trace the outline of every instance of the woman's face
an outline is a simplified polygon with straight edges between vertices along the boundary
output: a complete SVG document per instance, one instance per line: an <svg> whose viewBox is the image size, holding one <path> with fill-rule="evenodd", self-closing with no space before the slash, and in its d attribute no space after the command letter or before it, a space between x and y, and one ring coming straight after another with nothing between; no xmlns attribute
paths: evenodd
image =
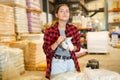
<svg viewBox="0 0 120 80"><path fill-rule="evenodd" d="M66 5L62 6L61 6L58 11L59 12L55 14L58 19L59 20L64 21L68 21L69 19L69 10L68 6L64 6Z"/></svg>

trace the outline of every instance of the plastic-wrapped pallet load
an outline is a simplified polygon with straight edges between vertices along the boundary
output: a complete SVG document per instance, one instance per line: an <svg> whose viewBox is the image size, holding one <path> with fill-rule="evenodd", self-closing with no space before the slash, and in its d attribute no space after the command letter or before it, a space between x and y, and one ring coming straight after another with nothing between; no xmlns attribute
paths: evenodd
<svg viewBox="0 0 120 80"><path fill-rule="evenodd" d="M22 35L21 36L22 41L12 42L10 43L10 47L16 47L22 49L23 49L24 53L25 65L27 70L36 70L37 67L37 70L41 70L42 67L42 71L44 67L44 71L46 69L46 65L43 64L47 64L42 62L44 61L45 62L46 57L44 53L42 48L43 42L43 34L24 34Z"/></svg>
<svg viewBox="0 0 120 80"><path fill-rule="evenodd" d="M15 23L14 23L16 28L12 30L17 30L14 32L21 33L28 33L28 23L27 18L26 7L27 9L26 4L26 0L0 0L1 5L2 4L5 4L13 7L14 9L14 16L13 20L15 17ZM6 11L6 13L7 13L7 12ZM22 17L21 18L21 16L22 16ZM5 20L4 19L4 21L5 21ZM10 27L10 29L11 29L11 28Z"/></svg>
<svg viewBox="0 0 120 80"><path fill-rule="evenodd" d="M89 80L120 80L120 74L115 72L103 69L95 69L85 68L85 74L88 76Z"/></svg>
<svg viewBox="0 0 120 80"><path fill-rule="evenodd" d="M43 38L44 34L21 34L20 37L21 35L21 40L40 40L40 42L43 42Z"/></svg>
<svg viewBox="0 0 120 80"><path fill-rule="evenodd" d="M16 76L17 78L21 76L20 75L21 70L17 68L21 65L25 65L22 63L16 62L18 61L14 58L18 56L18 54L21 55L22 53L23 52L19 49L15 49L4 46L0 46L0 65L1 63L0 68L0 80L7 80L14 79ZM16 66L16 63L19 63L19 66ZM23 59L21 59L20 62L23 62ZM24 57L22 56L18 58ZM25 68L23 67L22 67L23 69Z"/></svg>
<svg viewBox="0 0 120 80"><path fill-rule="evenodd" d="M25 66L26 66L26 69L29 70L36 70L40 62L44 61L45 59L46 58L44 53L42 47L43 42L40 40L33 40L29 42L29 54L28 61Z"/></svg>
<svg viewBox="0 0 120 80"><path fill-rule="evenodd" d="M39 10L40 12L40 1L39 0L33 1L35 0L26 0L26 2L29 10L30 9Z"/></svg>
<svg viewBox="0 0 120 80"><path fill-rule="evenodd" d="M4 53L1 53L0 51L0 80L5 80L6 76L5 78L5 65L4 67L5 63L4 65L5 61L5 57Z"/></svg>
<svg viewBox="0 0 120 80"><path fill-rule="evenodd" d="M14 17L13 8L11 7L0 4L0 42L7 42L16 41L15 30L14 21Z"/></svg>
<svg viewBox="0 0 120 80"><path fill-rule="evenodd" d="M16 7L18 6L14 7L15 16L16 30L17 33L28 33L28 22L27 17L26 8ZM22 16L22 17L21 18L21 16Z"/></svg>
<svg viewBox="0 0 120 80"><path fill-rule="evenodd" d="M8 54L8 58L11 60L14 65L14 68L15 66L17 70L20 75L21 73L25 72L24 64L23 51L20 49L16 48L4 47L5 48L1 49L1 52L5 52L3 53Z"/></svg>
<svg viewBox="0 0 120 80"><path fill-rule="evenodd" d="M9 49L12 50L8 52L10 52L11 55L12 53L11 60L14 61L14 64L19 73L21 74L25 72L24 64L23 51L19 49L15 48Z"/></svg>
<svg viewBox="0 0 120 80"><path fill-rule="evenodd" d="M27 55L25 55L25 61L26 65L25 63L27 69L30 70L37 70L35 69L40 70L45 70L46 68L46 60L45 62L46 57L44 53L42 48L43 42L43 38L44 34L22 34L21 36L21 40L30 40L28 42L29 48L28 46L28 51L29 51Z"/></svg>
<svg viewBox="0 0 120 80"><path fill-rule="evenodd" d="M0 80L10 80L10 79L15 77L20 75L19 74L17 71L16 67L15 67L13 62L12 61L8 56L10 55L3 53L4 57L5 58L1 59L2 64L0 66ZM12 74L11 75L11 73L12 73Z"/></svg>
<svg viewBox="0 0 120 80"><path fill-rule="evenodd" d="M106 31L103 31L99 32L88 32L87 35L87 49L88 53L107 53L110 51L108 49L110 40L109 37L108 32Z"/></svg>
<svg viewBox="0 0 120 80"><path fill-rule="evenodd" d="M19 5L26 6L26 0L0 0L0 3L3 4L14 5L15 4Z"/></svg>
<svg viewBox="0 0 120 80"><path fill-rule="evenodd" d="M25 63L28 62L27 57L30 57L28 56L29 54L29 44L28 46L29 42L28 40L23 40L19 41L11 42L9 45L10 47L22 49L23 51L24 57L24 61Z"/></svg>
<svg viewBox="0 0 120 80"><path fill-rule="evenodd" d="M14 27L14 13L12 12L14 12L12 7L7 6L0 4L0 34L5 34L3 35L7 34L5 35L9 34L13 34L11 35L15 34Z"/></svg>
<svg viewBox="0 0 120 80"><path fill-rule="evenodd" d="M41 29L40 26L41 28L40 23L40 17L39 19L41 11L40 6L40 1L39 0L33 1L35 0L28 0L26 1L27 7L27 13L28 11L27 15L28 21L29 32L32 33L41 33Z"/></svg>
<svg viewBox="0 0 120 80"><path fill-rule="evenodd" d="M28 25L29 29L28 27L30 33L40 33L41 31L40 20L39 16L40 18L40 14L33 12L28 12L27 15L28 21Z"/></svg>
<svg viewBox="0 0 120 80"><path fill-rule="evenodd" d="M0 34L0 42L9 42L16 41L16 37L11 35L3 35L1 36Z"/></svg>

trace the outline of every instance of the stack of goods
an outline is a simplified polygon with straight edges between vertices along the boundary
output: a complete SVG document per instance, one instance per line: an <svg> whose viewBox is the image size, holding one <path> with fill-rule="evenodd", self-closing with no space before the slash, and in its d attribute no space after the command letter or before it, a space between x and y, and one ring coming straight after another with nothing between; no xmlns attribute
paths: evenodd
<svg viewBox="0 0 120 80"><path fill-rule="evenodd" d="M110 12L108 18L108 22L111 23L116 22L120 22L120 11L119 13L120 9L120 0L111 0L108 5L108 11Z"/></svg>
<svg viewBox="0 0 120 80"><path fill-rule="evenodd" d="M21 35L21 40L41 40L39 41L43 40L43 38L44 34L21 34L20 37Z"/></svg>
<svg viewBox="0 0 120 80"><path fill-rule="evenodd" d="M40 33L41 30L40 25L40 17L39 19L40 15L40 14L33 12L28 12L27 15L28 20L29 32L32 33Z"/></svg>
<svg viewBox="0 0 120 80"><path fill-rule="evenodd" d="M115 22L119 22L120 20L120 12L115 12L117 13L112 12L110 14L109 12L108 21L110 23Z"/></svg>
<svg viewBox="0 0 120 80"><path fill-rule="evenodd" d="M16 33L28 33L28 24L27 19L26 6L26 0L1 0L0 3L8 5L13 7L14 9L15 15L14 13L15 19L16 29Z"/></svg>
<svg viewBox="0 0 120 80"><path fill-rule="evenodd" d="M13 6L17 5L21 6L20 5L26 6L26 1L24 0L0 0L0 3L12 6L13 4Z"/></svg>
<svg viewBox="0 0 120 80"><path fill-rule="evenodd" d="M26 0L27 2L26 1L28 8L28 9L32 10L36 10L40 11L40 4L39 0L33 1L35 0Z"/></svg>
<svg viewBox="0 0 120 80"><path fill-rule="evenodd" d="M24 67L28 70L45 70L46 68L46 63L45 58L46 58L42 48L43 42L43 34L22 34L21 37L22 40L21 41L13 42L10 43L10 47L16 47L22 49L24 52L25 66L27 67Z"/></svg>
<svg viewBox="0 0 120 80"><path fill-rule="evenodd" d="M16 28L16 32L19 33L28 33L28 26L27 17L26 8L16 7L18 6L14 7L15 12L15 16Z"/></svg>
<svg viewBox="0 0 120 80"><path fill-rule="evenodd" d="M0 52L0 80L5 80L6 79L5 72L6 74L5 67L5 61L6 63L5 58L5 54Z"/></svg>
<svg viewBox="0 0 120 80"><path fill-rule="evenodd" d="M14 61L14 64L16 68L18 71L18 73L23 74L25 72L24 63L23 51L19 49L15 48L14 48L12 49L11 50L11 54L13 55L10 56L12 61Z"/></svg>
<svg viewBox="0 0 120 80"><path fill-rule="evenodd" d="M45 55L42 48L43 42L42 40L33 40L29 42L29 54L27 60L29 61L26 63L25 64L27 70L36 70L38 66L41 62L45 61Z"/></svg>
<svg viewBox="0 0 120 80"><path fill-rule="evenodd" d="M100 32L88 32L87 35L87 49L88 53L108 53L108 48L110 40L109 42L109 36L107 31L102 31Z"/></svg>
<svg viewBox="0 0 120 80"><path fill-rule="evenodd" d="M14 28L15 30L14 21L14 17L13 8L11 8L11 7L0 4L0 42L8 42L15 41L16 40L15 33Z"/></svg>
<svg viewBox="0 0 120 80"><path fill-rule="evenodd" d="M20 75L21 73L25 72L24 65L23 55L23 51L19 49L15 48L11 48L3 46L0 46L0 80L10 80L10 79Z"/></svg>
<svg viewBox="0 0 120 80"><path fill-rule="evenodd" d="M79 28L92 28L92 19L90 17L86 17L79 15L81 16L73 16L72 19L72 23Z"/></svg>
<svg viewBox="0 0 120 80"><path fill-rule="evenodd" d="M24 58L24 59L25 64L28 60L27 61L27 57L29 54L29 45L28 47L29 41L27 40L21 40L23 41L18 41L12 42L8 45L13 48L18 48L23 50Z"/></svg>
<svg viewBox="0 0 120 80"><path fill-rule="evenodd" d="M0 35L0 42L4 42L3 43L5 42L9 42L17 40L16 39L14 35L8 35L10 34L6 35Z"/></svg>
<svg viewBox="0 0 120 80"><path fill-rule="evenodd" d="M28 21L29 31L31 33L40 33L41 31L41 30L40 26L41 28L40 23L40 12L41 14L40 8L40 4L39 0L33 1L35 0L28 0L26 1L28 9L27 10L28 13L27 14Z"/></svg>
<svg viewBox="0 0 120 80"><path fill-rule="evenodd" d="M112 8L116 10L118 10L119 9L120 11L120 0L113 0Z"/></svg>

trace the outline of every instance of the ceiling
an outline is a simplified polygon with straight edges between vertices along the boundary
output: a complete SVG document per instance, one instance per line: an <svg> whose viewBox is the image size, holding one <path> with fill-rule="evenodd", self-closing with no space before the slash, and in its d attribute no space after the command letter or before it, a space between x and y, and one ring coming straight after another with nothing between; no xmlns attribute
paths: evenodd
<svg viewBox="0 0 120 80"><path fill-rule="evenodd" d="M65 3L69 4L71 11L72 9L72 13L73 15L77 14L82 11L82 12L84 15L88 15L90 12L94 12L94 16L97 12L103 12L104 11L103 6L104 8L104 0L48 0L54 4L54 6L60 4L61 3Z"/></svg>

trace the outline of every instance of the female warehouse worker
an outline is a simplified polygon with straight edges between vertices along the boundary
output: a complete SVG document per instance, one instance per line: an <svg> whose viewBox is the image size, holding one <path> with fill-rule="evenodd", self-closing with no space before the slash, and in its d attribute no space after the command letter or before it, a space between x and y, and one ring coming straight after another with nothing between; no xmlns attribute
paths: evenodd
<svg viewBox="0 0 120 80"><path fill-rule="evenodd" d="M80 71L80 69L77 59L75 55L75 52L79 51L81 47L80 42L80 35L76 27L73 25L69 23L68 22L70 13L69 12L69 6L68 8L67 4L61 4L56 7L55 15L57 19L58 19L56 23L49 28L45 30L44 37L44 41L43 48L46 55L47 65L46 73L46 77L50 79L50 76L53 75L66 72L73 71L75 70Z"/></svg>

